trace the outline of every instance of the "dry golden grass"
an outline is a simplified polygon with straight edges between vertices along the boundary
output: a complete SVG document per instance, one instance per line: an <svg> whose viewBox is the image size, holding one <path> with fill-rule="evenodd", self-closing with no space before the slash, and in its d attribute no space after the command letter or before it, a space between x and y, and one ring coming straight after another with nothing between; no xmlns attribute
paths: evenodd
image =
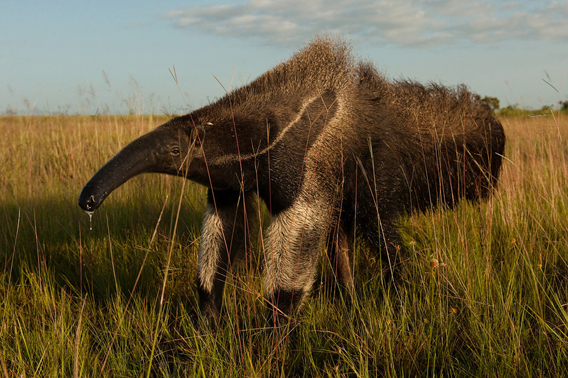
<svg viewBox="0 0 568 378"><path fill-rule="evenodd" d="M138 176L113 193L93 218L93 230L89 232L89 218L77 205L78 194L91 175L126 143L164 122L167 117L133 116L0 117L0 298L0 376L348 376L559 376L568 369L568 123L564 114L541 117L502 117L508 140L500 186L488 204L460 204L454 211L443 210L404 218L400 225L410 256L399 291L383 295L385 284L377 273L377 258L356 249L356 297L347 304L335 291L324 260L321 281L299 317L298 342L293 350L275 346L269 334L262 330L265 309L261 299L260 253L227 281L225 324L215 333L197 332L189 316L197 307L195 276L201 217L204 207L204 188L192 183L182 191L181 179L156 175ZM169 248L173 248L162 313L158 311ZM184 195L177 238L172 238L178 199Z"/></svg>

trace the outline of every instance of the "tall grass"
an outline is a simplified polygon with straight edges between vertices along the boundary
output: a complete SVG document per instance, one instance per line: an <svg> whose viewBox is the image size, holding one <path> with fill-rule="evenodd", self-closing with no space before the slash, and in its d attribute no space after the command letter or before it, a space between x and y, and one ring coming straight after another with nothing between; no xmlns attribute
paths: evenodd
<svg viewBox="0 0 568 378"><path fill-rule="evenodd" d="M0 282L0 376L201 376L205 377L280 376L558 376L568 370L568 121L553 116L502 118L508 138L500 186L488 203L463 203L450 211L444 209L401 219L401 229L409 257L396 292L377 274L381 260L354 245L356 286L355 297L347 301L334 286L329 262L322 258L319 283L297 319L296 342L292 347L279 344L265 327L266 307L262 299L262 243L258 243L227 280L223 321L216 333L196 329L197 293L194 285L202 213L205 207L205 188L175 178L157 175L140 175L115 191L96 212L90 225L88 216L76 205L80 190L94 172L126 143L167 120L162 116L98 116L0 117ZM182 212L173 236L179 198Z"/></svg>

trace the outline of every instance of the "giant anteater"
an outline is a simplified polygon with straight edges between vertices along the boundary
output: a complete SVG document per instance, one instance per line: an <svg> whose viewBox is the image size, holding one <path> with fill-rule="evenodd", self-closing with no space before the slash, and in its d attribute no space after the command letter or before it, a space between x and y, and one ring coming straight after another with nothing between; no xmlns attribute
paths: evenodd
<svg viewBox="0 0 568 378"><path fill-rule="evenodd" d="M352 287L351 270L346 252L347 238L356 227L358 235L380 254L388 270L394 269L403 257L396 221L401 214L415 210L431 209L440 204L453 205L462 198L473 200L487 197L494 186L500 170L505 141L503 128L490 109L463 86L449 88L435 84L425 85L405 80L391 81L379 74L372 64L354 59L347 44L326 38L314 40L290 59L268 71L249 84L231 92L222 98L187 115L175 118L129 144L97 172L84 188L79 199L80 206L87 211L94 211L113 190L135 175L146 172L157 172L185 177L209 188L198 259L198 284L202 313L211 324L218 320L226 274L235 253L243 245L246 216L257 212L252 210L258 196L265 202L272 216L265 242L265 292L277 315L286 316L299 305L313 286L319 256L327 239L335 240L332 250L338 261L338 274L347 287Z"/></svg>

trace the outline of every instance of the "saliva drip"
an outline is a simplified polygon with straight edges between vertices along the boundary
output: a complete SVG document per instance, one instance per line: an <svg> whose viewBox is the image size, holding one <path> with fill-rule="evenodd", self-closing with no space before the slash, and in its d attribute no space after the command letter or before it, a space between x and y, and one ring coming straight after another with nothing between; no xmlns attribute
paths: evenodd
<svg viewBox="0 0 568 378"><path fill-rule="evenodd" d="M85 211L89 217L90 223L90 231L92 231L92 218L94 211Z"/></svg>

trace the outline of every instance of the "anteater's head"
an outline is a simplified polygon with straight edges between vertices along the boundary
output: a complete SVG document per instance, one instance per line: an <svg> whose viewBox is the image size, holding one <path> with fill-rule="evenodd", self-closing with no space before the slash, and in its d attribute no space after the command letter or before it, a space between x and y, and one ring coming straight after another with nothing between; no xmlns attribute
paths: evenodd
<svg viewBox="0 0 568 378"><path fill-rule="evenodd" d="M204 125L195 124L188 115L176 118L133 141L123 149L100 169L83 188L79 198L79 206L87 211L93 211L97 209L108 195L115 189L131 178L139 174L153 172L188 177L190 173L190 167L202 166L204 156L202 147L205 137Z"/></svg>

